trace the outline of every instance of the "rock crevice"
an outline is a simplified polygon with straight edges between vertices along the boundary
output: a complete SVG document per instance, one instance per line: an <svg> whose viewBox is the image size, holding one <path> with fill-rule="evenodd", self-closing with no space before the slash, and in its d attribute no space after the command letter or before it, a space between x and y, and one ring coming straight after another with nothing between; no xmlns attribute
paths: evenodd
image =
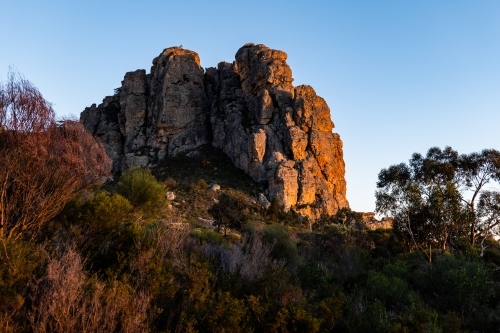
<svg viewBox="0 0 500 333"><path fill-rule="evenodd" d="M115 95L106 97L98 107L94 104L83 111L80 119L87 129L102 140L108 153L114 162L114 171L118 172L127 168L152 166L167 157L188 153L205 144L211 144L226 153L237 167L242 169L256 181L267 186L270 199L277 199L286 211L292 209L314 220L324 215L333 215L339 208L347 207L345 173L341 140L339 135L332 132L334 125L330 117L330 111L325 101L309 86L293 86L292 71L286 62L287 56L285 52L271 49L263 45L247 44L238 50L233 63L222 62L204 71L201 67L199 56L195 52L177 47L166 48L154 61L149 74L143 69L127 73Z"/></svg>

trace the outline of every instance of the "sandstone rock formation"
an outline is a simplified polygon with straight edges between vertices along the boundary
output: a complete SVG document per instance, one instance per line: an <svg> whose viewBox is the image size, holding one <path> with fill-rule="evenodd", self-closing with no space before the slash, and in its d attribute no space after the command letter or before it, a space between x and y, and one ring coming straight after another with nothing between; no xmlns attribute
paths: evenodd
<svg viewBox="0 0 500 333"><path fill-rule="evenodd" d="M198 55L194 52L176 47L165 49L154 61L149 75L143 69L127 73L115 96L106 97L99 106L93 105L82 112L81 121L89 131L101 138L114 164L114 170L119 171L131 167L154 165L166 157L190 152L203 145L209 143L225 152L237 167L241 168L255 180L267 186L270 199L276 198L286 211L292 209L315 220L323 215L333 215L340 207L347 207L345 173L341 141L339 135L331 132L334 126L330 118L330 111L325 101L309 86L293 86L292 72L286 62L287 54L261 45L247 44L238 50L233 63L222 62L215 68L201 69Z"/></svg>
<svg viewBox="0 0 500 333"><path fill-rule="evenodd" d="M375 213L370 212L368 213L362 213L362 218L364 225L368 230L385 229L392 229L393 223L393 219L389 217L384 217L383 216L381 220L379 220L375 217Z"/></svg>
<svg viewBox="0 0 500 333"><path fill-rule="evenodd" d="M88 130L101 138L110 156L114 162L114 171L119 171L130 167L147 166L153 164L166 157L189 151L203 144L209 143L210 136L208 122L208 114L205 110L206 99L204 89L204 74L200 64L199 56L194 52L180 48L175 47L165 49L154 61L149 75L143 70L126 73L121 87L114 96L106 97L100 106L93 105L82 112L80 120Z"/></svg>

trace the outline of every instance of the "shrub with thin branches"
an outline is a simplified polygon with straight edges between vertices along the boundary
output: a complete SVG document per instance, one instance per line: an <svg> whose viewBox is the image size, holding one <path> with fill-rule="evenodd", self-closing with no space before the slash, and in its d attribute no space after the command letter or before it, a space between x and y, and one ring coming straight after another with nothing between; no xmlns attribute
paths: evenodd
<svg viewBox="0 0 500 333"><path fill-rule="evenodd" d="M0 83L0 166L0 234L10 238L17 238L23 234L32 238L38 235L44 225L59 213L67 202L78 192L105 179L111 171L111 161L100 143L77 121L68 120L57 123L51 106L34 86L20 75L11 72L6 83Z"/></svg>
<svg viewBox="0 0 500 333"><path fill-rule="evenodd" d="M148 328L148 310L150 306L151 297L130 287L122 282L114 281L104 283L88 275L84 269L84 262L74 246L65 246L60 256L53 255L49 260L47 267L47 274L33 285L32 311L28 315L34 333L59 332L145 332Z"/></svg>

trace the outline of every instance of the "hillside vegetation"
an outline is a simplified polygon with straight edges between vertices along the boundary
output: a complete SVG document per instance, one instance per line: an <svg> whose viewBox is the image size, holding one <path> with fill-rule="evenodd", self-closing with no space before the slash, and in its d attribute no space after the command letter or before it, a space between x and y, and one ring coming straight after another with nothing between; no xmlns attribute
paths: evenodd
<svg viewBox="0 0 500 333"><path fill-rule="evenodd" d="M0 157L6 167L0 170L2 182L0 189L0 332L444 332L497 332L500 325L500 244L492 237L497 226L500 199L494 191L478 191L478 203L463 200L462 193L474 187L477 174L483 180L496 181L497 151L490 150L474 155L459 155L451 149L431 149L426 157L415 154L409 165L402 164L382 170L378 178L377 210L390 212L394 218L394 229L366 230L360 214L345 208L333 215L313 222L291 211L285 212L275 200L265 209L257 200L264 188L235 167L221 151L207 145L192 157L168 158L153 169L134 169L103 183L111 164L102 156L103 148L89 136L74 136L81 127L75 122L56 123L49 112L41 127L21 130L12 127L16 122L0 122ZM28 108L18 108L1 94L0 121L18 119ZM9 145L11 137L31 139L18 142L29 146ZM33 155L30 150L14 149L15 147L39 147L42 153ZM60 150L50 150L57 142L53 138L66 139ZM60 184L67 186L64 196L57 196ZM46 205L55 195L58 199L57 205ZM95 170L87 166L100 162Z"/></svg>
<svg viewBox="0 0 500 333"><path fill-rule="evenodd" d="M152 172L144 169L128 171L116 182L82 193L67 204L65 208L35 240L1 238L0 259L0 310L2 331L68 332L252 332L452 332L467 331L496 332L498 324L500 246L490 238L483 257L465 238L446 251L436 249L429 251L408 251L391 230L364 231L356 221L356 215L345 211L314 224L311 231L307 221L274 205L266 210L254 201L260 187L226 161L223 154L207 147L200 156L167 161ZM197 217L209 219L219 217L213 230L196 224ZM206 185L213 182L221 185L221 191L213 191ZM172 202L165 199L166 191L174 191L176 198Z"/></svg>

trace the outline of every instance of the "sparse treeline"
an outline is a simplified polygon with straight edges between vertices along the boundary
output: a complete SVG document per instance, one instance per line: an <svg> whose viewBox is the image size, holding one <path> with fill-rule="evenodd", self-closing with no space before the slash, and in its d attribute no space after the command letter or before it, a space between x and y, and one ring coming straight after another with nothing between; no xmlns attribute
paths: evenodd
<svg viewBox="0 0 500 333"><path fill-rule="evenodd" d="M98 186L92 178L73 190L78 195L61 198L60 208L33 229L20 227L13 232L9 231L26 215L24 205L12 206L0 237L0 332L469 332L497 332L500 325L500 246L491 236L494 226L496 195L490 190L477 194L477 202L461 196L461 189L469 190L477 178L494 182L497 176L487 170L488 179L471 170L471 179L463 175L472 168L475 155L460 156L450 149L433 149L425 158L415 154L410 164L381 171L377 206L392 212L396 224L393 230L365 230L359 213L345 209L312 225L292 212L284 212L275 201L266 210L253 200L261 189L229 164L225 156L212 152L195 157L169 161L152 171L140 169L125 172L116 182ZM56 192L58 183L46 177L41 197ZM494 151L485 151L476 157L487 159L490 170L495 166ZM196 225L197 216L215 219L215 228ZM44 159L39 167L31 169L32 178L38 170L49 170L55 159ZM206 182L221 180L222 191L212 191ZM5 161L14 150L3 144L1 153ZM7 185L2 210L14 192ZM14 172L3 176L4 184L15 181ZM11 129L2 124L0 138L11 133ZM175 192L175 200L166 200L166 191ZM81 140L67 136L77 149ZM29 129L21 135L29 137Z"/></svg>

